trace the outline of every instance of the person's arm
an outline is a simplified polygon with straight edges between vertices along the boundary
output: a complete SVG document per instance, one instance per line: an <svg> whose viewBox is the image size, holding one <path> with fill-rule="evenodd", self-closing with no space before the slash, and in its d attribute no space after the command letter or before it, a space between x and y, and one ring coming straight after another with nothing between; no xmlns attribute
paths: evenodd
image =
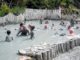
<svg viewBox="0 0 80 60"><path fill-rule="evenodd" d="M19 35L21 31L18 31L17 36Z"/></svg>
<svg viewBox="0 0 80 60"><path fill-rule="evenodd" d="M6 36L5 41L8 41L9 40L8 36Z"/></svg>
<svg viewBox="0 0 80 60"><path fill-rule="evenodd" d="M13 41L13 36L12 39Z"/></svg>

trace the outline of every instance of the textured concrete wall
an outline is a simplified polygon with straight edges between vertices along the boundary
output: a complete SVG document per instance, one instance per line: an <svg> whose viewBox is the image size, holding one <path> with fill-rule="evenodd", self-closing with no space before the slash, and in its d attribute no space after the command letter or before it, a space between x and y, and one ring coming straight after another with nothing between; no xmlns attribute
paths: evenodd
<svg viewBox="0 0 80 60"><path fill-rule="evenodd" d="M34 19L46 19L44 18L51 19L60 19L61 15L61 9L54 10L50 10L44 9L46 10L34 9L26 9L24 13L17 16L13 15L15 14L10 13L7 15L3 17L0 17L0 24L5 23L14 23L23 22L26 18L27 20Z"/></svg>
<svg viewBox="0 0 80 60"><path fill-rule="evenodd" d="M40 19L44 18L42 19L46 18L55 19L59 19L61 16L61 10L60 9L56 10L46 10L48 9L43 10L33 9L26 9L25 13L23 14L26 19Z"/></svg>

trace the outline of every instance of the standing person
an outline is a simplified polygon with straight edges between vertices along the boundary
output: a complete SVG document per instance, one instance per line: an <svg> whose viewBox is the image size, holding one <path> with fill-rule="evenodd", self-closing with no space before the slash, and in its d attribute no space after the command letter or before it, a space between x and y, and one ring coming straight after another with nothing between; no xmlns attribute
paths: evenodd
<svg viewBox="0 0 80 60"><path fill-rule="evenodd" d="M43 19L41 15L40 20L40 24L42 24Z"/></svg>
<svg viewBox="0 0 80 60"><path fill-rule="evenodd" d="M73 27L74 25L74 20L72 18L70 21L71 26Z"/></svg>
<svg viewBox="0 0 80 60"><path fill-rule="evenodd" d="M18 31L17 36L20 34L21 36L25 36L29 34L29 32L23 24L24 23L20 23L19 33Z"/></svg>
<svg viewBox="0 0 80 60"><path fill-rule="evenodd" d="M44 29L48 29L48 24L50 23L47 21L45 21Z"/></svg>
<svg viewBox="0 0 80 60"><path fill-rule="evenodd" d="M51 30L52 28L53 30L54 25L52 22Z"/></svg>
<svg viewBox="0 0 80 60"><path fill-rule="evenodd" d="M42 19L40 19L40 24L42 24Z"/></svg>
<svg viewBox="0 0 80 60"><path fill-rule="evenodd" d="M27 19L25 17L24 22L25 25L27 20Z"/></svg>
<svg viewBox="0 0 80 60"><path fill-rule="evenodd" d="M5 41L9 42L14 39L13 38L11 35L11 31L9 30L7 30L7 35L5 39Z"/></svg>
<svg viewBox="0 0 80 60"><path fill-rule="evenodd" d="M30 39L33 39L34 38L34 34L33 30L35 29L35 26L29 25L30 33Z"/></svg>

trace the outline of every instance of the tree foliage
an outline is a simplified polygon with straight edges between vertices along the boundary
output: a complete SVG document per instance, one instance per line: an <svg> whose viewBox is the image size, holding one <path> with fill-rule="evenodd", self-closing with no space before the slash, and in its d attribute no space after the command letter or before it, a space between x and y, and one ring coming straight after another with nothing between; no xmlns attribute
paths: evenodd
<svg viewBox="0 0 80 60"><path fill-rule="evenodd" d="M78 6L80 5L80 1L80 0L0 0L0 13L4 14L10 12L11 12L15 14L19 14L19 13L24 11L24 8L28 7L26 8L40 9L52 9L60 7L58 6L63 6L65 8L71 9L70 10L74 8L74 6ZM72 6L73 6L73 7L72 8ZM78 4L79 4L79 5L78 5Z"/></svg>
<svg viewBox="0 0 80 60"><path fill-rule="evenodd" d="M17 6L24 7L22 6L30 8L43 9L47 8L52 9L60 6L61 5L62 5L68 8L71 3L72 5L72 2L74 6L74 3L78 3L80 2L80 0L3 0L2 4L4 2L8 4L11 9L13 6Z"/></svg>

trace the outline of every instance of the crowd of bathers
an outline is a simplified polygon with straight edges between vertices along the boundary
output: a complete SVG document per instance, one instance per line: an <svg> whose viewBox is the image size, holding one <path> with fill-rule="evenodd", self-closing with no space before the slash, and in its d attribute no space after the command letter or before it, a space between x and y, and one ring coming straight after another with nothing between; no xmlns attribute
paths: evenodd
<svg viewBox="0 0 80 60"><path fill-rule="evenodd" d="M20 23L20 25L18 33L15 35L19 37L20 36L30 36L30 39L33 39L34 38L34 34L33 30L35 29L35 26L29 24L28 27L30 29L27 29L25 25L22 23ZM9 41L8 42L14 39L13 38L11 35L11 31L9 30L7 30L6 34L7 32L7 35L5 41Z"/></svg>
<svg viewBox="0 0 80 60"><path fill-rule="evenodd" d="M20 23L18 33L17 32L16 36L31 36L28 38L33 39L34 37L34 32L35 26L30 24L28 26L28 30L26 27L24 24L25 23ZM70 20L70 25L68 27L68 31L70 35L73 35L74 31L75 30L71 27L73 27L75 23L74 24L74 20ZM7 30L7 35L5 40L8 41L10 41L14 39L9 35L11 35L11 31L9 30ZM49 28L48 27L49 22L47 21L45 21L44 28L45 29ZM63 22L65 21L61 21L60 25L63 26L67 27L65 26L67 25ZM53 29L55 25L54 26L54 22L53 24L52 22L51 29ZM40 24L42 24L42 21L40 21ZM64 29L59 29L62 30Z"/></svg>

